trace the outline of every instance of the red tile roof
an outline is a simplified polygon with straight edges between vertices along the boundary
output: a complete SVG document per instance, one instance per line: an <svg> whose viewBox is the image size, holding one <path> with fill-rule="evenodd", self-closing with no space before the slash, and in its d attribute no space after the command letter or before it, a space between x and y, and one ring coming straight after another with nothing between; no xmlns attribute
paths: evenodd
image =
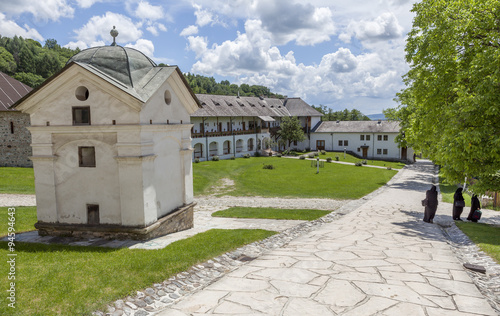
<svg viewBox="0 0 500 316"><path fill-rule="evenodd" d="M9 107L14 104L14 103L32 90L32 88L13 78L7 75L0 71L0 111L17 111L14 109L10 109Z"/></svg>

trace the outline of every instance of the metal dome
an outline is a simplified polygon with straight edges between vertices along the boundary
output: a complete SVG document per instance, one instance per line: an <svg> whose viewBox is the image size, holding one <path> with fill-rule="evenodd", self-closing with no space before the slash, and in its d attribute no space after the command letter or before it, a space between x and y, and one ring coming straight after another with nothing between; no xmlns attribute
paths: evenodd
<svg viewBox="0 0 500 316"><path fill-rule="evenodd" d="M90 65L126 85L133 88L152 68L156 67L156 64L149 58L139 51L132 48L117 46L102 46L87 49L78 53L69 59L68 64L72 62L82 63Z"/></svg>

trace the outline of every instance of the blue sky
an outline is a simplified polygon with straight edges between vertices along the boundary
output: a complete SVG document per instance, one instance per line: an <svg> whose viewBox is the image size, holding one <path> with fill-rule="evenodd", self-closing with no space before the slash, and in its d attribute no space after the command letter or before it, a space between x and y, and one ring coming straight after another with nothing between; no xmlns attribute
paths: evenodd
<svg viewBox="0 0 500 316"><path fill-rule="evenodd" d="M383 109L398 106L393 100L396 93L404 87L402 77L409 69L404 59L405 38L411 27L413 16L411 9L415 0L300 0L182 0L170 1L100 0L5 0L0 2L0 35L8 37L20 36L37 40L44 44L46 39L56 39L61 46L80 49L111 44L113 38L108 34L114 25L118 31L117 44L138 49L157 62L180 66L181 71L215 77L217 81L225 79L237 84L247 83L268 86L273 92L302 98L311 105L326 105L335 111L355 108L367 115L381 113Z"/></svg>

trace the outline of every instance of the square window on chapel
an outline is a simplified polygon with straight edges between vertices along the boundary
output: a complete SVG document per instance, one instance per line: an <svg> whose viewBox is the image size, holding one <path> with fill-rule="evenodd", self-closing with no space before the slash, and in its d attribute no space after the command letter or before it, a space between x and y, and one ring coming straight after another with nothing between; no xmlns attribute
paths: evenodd
<svg viewBox="0 0 500 316"><path fill-rule="evenodd" d="M73 107L72 110L72 115L73 125L91 125L90 114L90 109L89 105L84 107Z"/></svg>
<svg viewBox="0 0 500 316"><path fill-rule="evenodd" d="M79 165L79 167L96 167L95 151L95 147L78 147Z"/></svg>

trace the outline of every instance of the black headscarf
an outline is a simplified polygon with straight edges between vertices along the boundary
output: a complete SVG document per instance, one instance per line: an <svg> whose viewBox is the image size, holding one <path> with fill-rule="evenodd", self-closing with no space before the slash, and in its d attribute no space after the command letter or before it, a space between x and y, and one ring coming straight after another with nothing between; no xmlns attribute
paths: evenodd
<svg viewBox="0 0 500 316"><path fill-rule="evenodd" d="M462 193L463 189L464 188L458 188L455 193L454 196L454 200L464 200Z"/></svg>

